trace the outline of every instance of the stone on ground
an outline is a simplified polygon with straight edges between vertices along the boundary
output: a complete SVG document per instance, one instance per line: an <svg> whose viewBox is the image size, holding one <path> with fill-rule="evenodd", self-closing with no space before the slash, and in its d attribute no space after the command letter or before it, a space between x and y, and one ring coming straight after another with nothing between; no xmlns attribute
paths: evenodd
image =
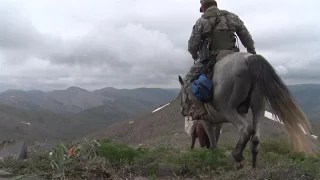
<svg viewBox="0 0 320 180"><path fill-rule="evenodd" d="M27 159L27 145L25 141L20 141L20 142L13 144L12 145L3 147L0 151L0 159L1 159L12 156L15 159Z"/></svg>
<svg viewBox="0 0 320 180"><path fill-rule="evenodd" d="M10 178L14 176L13 174L5 171L1 169L0 170L0 180L2 179L9 178Z"/></svg>
<svg viewBox="0 0 320 180"><path fill-rule="evenodd" d="M147 178L143 177L139 176L141 177L136 177L132 180L150 180Z"/></svg>

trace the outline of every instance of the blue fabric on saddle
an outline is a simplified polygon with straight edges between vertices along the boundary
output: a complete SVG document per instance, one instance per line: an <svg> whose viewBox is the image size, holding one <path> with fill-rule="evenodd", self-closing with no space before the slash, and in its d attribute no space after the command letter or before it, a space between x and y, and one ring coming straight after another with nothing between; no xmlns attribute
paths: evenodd
<svg viewBox="0 0 320 180"><path fill-rule="evenodd" d="M212 100L213 96L213 90L214 86L212 80L209 79L206 75L207 74L201 74L197 79L192 82L192 91L196 98L201 101L201 102L206 103L211 100Z"/></svg>

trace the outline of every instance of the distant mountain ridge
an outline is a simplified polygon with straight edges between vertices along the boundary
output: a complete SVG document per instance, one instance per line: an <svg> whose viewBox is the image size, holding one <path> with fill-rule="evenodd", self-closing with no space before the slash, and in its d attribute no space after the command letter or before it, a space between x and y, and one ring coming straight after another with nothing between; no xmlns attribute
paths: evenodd
<svg viewBox="0 0 320 180"><path fill-rule="evenodd" d="M95 111L94 108L100 109L109 106L119 106L125 111L137 111L142 112L148 110L146 109L155 108L162 104L166 104L177 96L179 92L179 89L144 88L128 89L120 89L109 87L91 91L86 90L82 88L72 86L63 90L56 90L45 92L38 90L22 91L24 90L8 90L0 94L0 104L8 105L17 108L27 110L36 110L51 111L59 114L68 115L73 115L82 112L82 114L91 110ZM289 85L288 87L306 114L316 120L320 114L320 88L320 84L300 84L298 85Z"/></svg>
<svg viewBox="0 0 320 180"><path fill-rule="evenodd" d="M57 90L46 92L35 90L28 91L16 90L9 90L0 94L0 138L6 138L42 141L46 140L50 141L69 140L79 138L93 132L105 127L112 123L137 117L175 99L178 95L177 91L168 90L159 88L147 88L127 89L105 88L93 91L89 91L78 87L70 87L64 90Z"/></svg>
<svg viewBox="0 0 320 180"><path fill-rule="evenodd" d="M67 115L78 113L85 110L105 105L116 104L119 102L131 104L135 104L138 106L156 106L162 103L166 103L179 94L175 91L158 88L148 88L126 89L118 89L109 87L97 90L90 91L77 87L72 86L64 90L54 90L49 92L45 92L37 90L24 91L20 90L10 90L0 93L0 104L8 105L17 108L27 110L47 110L61 114L69 114Z"/></svg>

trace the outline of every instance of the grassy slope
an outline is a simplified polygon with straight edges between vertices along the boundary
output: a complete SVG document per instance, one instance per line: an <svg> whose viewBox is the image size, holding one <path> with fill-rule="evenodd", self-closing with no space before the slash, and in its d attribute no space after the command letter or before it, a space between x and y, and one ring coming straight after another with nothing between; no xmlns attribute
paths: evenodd
<svg viewBox="0 0 320 180"><path fill-rule="evenodd" d="M236 171L231 168L229 159L230 149L226 147L222 147L218 150L212 151L198 148L193 150L186 151L182 151L178 149L164 148L157 148L151 149L140 147L131 147L127 145L118 144L105 140L99 146L94 142L82 142L81 149L76 151L76 157L71 157L62 161L63 153L60 159L55 151L53 160L57 163L60 170L56 168L52 169L47 153L33 155L26 161L21 162L13 160L7 159L2 163L1 168L11 169L11 171L17 174L36 174L49 179L54 176L57 178L63 174L67 179L92 178L102 178L123 179L138 176L144 176L153 179L183 179L187 177L195 179L211 179L222 180L245 179L249 180L264 179L280 180L285 179L320 179L320 159L311 157L306 157L297 153L291 152L288 144L284 141L279 140L265 141L262 144L258 168L253 171L250 167L250 154L248 150L244 151L248 161L244 169ZM63 148L59 147L62 153ZM68 156L68 151L64 151Z"/></svg>

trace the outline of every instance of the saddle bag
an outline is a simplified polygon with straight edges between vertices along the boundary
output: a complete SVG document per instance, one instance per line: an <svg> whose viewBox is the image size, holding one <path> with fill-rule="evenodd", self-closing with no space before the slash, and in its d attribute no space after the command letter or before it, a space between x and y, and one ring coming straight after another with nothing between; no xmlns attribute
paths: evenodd
<svg viewBox="0 0 320 180"><path fill-rule="evenodd" d="M212 80L211 80L203 73L197 79L192 82L192 91L195 97L202 102L205 103L209 102L213 97L213 90L214 86Z"/></svg>

